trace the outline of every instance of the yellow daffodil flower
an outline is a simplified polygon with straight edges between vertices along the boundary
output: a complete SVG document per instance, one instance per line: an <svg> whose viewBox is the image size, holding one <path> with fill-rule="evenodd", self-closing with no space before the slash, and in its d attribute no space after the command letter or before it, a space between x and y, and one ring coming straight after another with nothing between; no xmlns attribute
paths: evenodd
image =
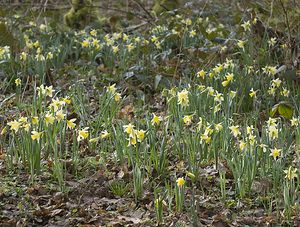
<svg viewBox="0 0 300 227"><path fill-rule="evenodd" d="M271 155L274 159L275 160L280 156L281 150L282 149L273 148L275 149L271 149L270 157Z"/></svg>
<svg viewBox="0 0 300 227"><path fill-rule="evenodd" d="M285 178L289 180L294 180L292 179L297 178L297 168L293 169L293 167L291 166L286 170L284 170L285 175L286 174Z"/></svg>
<svg viewBox="0 0 300 227"><path fill-rule="evenodd" d="M37 116L33 116L35 117L32 117L32 123L33 125L37 125L39 122L39 118Z"/></svg>
<svg viewBox="0 0 300 227"><path fill-rule="evenodd" d="M53 115L49 113L47 113L44 118L44 120L47 127L49 124L53 124L55 119Z"/></svg>
<svg viewBox="0 0 300 227"><path fill-rule="evenodd" d="M82 140L86 139L89 135L88 129L90 128L87 127L81 130L79 130L78 137L77 136L77 141L80 142Z"/></svg>
<svg viewBox="0 0 300 227"><path fill-rule="evenodd" d="M15 79L15 82L16 86L20 86L21 84L21 80L22 79L19 78Z"/></svg>
<svg viewBox="0 0 300 227"><path fill-rule="evenodd" d="M239 126L237 125L233 126L230 126L229 129L230 129L232 134L233 134L234 137L239 137L237 136L241 134L241 132L239 130Z"/></svg>
<svg viewBox="0 0 300 227"><path fill-rule="evenodd" d="M56 118L58 122L59 122L65 118L66 114L64 114L62 110L60 110L56 112Z"/></svg>
<svg viewBox="0 0 300 227"><path fill-rule="evenodd" d="M178 104L184 107L188 106L189 104L189 95L188 97L189 92L185 89L183 90L182 91L177 93L178 100Z"/></svg>
<svg viewBox="0 0 300 227"><path fill-rule="evenodd" d="M74 129L76 127L76 123L73 123L78 119L74 118L73 119L67 120L67 128L72 129Z"/></svg>
<svg viewBox="0 0 300 227"><path fill-rule="evenodd" d="M105 130L101 132L101 138L104 139L108 138L110 135L110 133L106 130Z"/></svg>
<svg viewBox="0 0 300 227"><path fill-rule="evenodd" d="M44 132L32 131L31 132L32 135L31 136L32 140L37 140L38 143L40 139L43 133Z"/></svg>
<svg viewBox="0 0 300 227"><path fill-rule="evenodd" d="M10 126L10 129L16 132L18 132L18 131L21 126L23 124L15 120L14 121L8 122L7 125Z"/></svg>
<svg viewBox="0 0 300 227"><path fill-rule="evenodd" d="M186 115L183 117L183 121L185 125L190 125L192 123L193 115Z"/></svg>
<svg viewBox="0 0 300 227"><path fill-rule="evenodd" d="M153 112L153 117L151 121L151 123L154 127L154 125L159 125L162 120L163 119L159 116L158 116L154 113Z"/></svg>
<svg viewBox="0 0 300 227"><path fill-rule="evenodd" d="M181 188L184 186L185 182L184 178L180 177L182 178L178 178L176 181L178 187Z"/></svg>
<svg viewBox="0 0 300 227"><path fill-rule="evenodd" d="M124 132L126 132L129 136L130 137L135 137L134 128L135 126L133 124L129 123L128 125L124 125L123 128L124 128Z"/></svg>
<svg viewBox="0 0 300 227"><path fill-rule="evenodd" d="M144 140L146 131L142 130L137 130L136 132L136 136L138 140L138 142L140 142Z"/></svg>

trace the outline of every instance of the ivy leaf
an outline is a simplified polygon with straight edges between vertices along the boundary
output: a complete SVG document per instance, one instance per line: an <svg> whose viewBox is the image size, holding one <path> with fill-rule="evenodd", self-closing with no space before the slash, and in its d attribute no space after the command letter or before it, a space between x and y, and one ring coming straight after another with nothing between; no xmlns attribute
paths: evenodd
<svg viewBox="0 0 300 227"><path fill-rule="evenodd" d="M270 117L276 117L274 116L279 115L287 119L291 119L293 115L294 109L289 103L285 102L281 102L273 106L270 112Z"/></svg>
<svg viewBox="0 0 300 227"><path fill-rule="evenodd" d="M289 105L283 103L279 105L278 109L278 113L282 116L288 119L291 119L293 115L293 107L292 107Z"/></svg>

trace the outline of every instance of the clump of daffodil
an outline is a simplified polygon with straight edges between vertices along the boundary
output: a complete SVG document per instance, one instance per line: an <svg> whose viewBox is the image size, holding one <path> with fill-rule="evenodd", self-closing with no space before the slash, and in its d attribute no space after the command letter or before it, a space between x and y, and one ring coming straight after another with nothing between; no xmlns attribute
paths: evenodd
<svg viewBox="0 0 300 227"><path fill-rule="evenodd" d="M92 46L97 50L100 51L98 50L102 49L103 45L99 43L101 42L97 39L95 38L93 38L91 42Z"/></svg>
<svg viewBox="0 0 300 227"><path fill-rule="evenodd" d="M269 120L267 122L267 126L266 130L268 134L268 136L270 140L274 140L278 138L279 131L277 121L275 118L269 118Z"/></svg>
<svg viewBox="0 0 300 227"><path fill-rule="evenodd" d="M244 51L245 49L245 47L246 41L240 40L238 40L237 45L238 47Z"/></svg>
<svg viewBox="0 0 300 227"><path fill-rule="evenodd" d="M233 69L235 66L235 64L232 59L229 59L227 57L225 63L223 63L224 69Z"/></svg>
<svg viewBox="0 0 300 227"><path fill-rule="evenodd" d="M27 59L28 54L25 52L21 52L20 57L20 61L21 61L25 62Z"/></svg>
<svg viewBox="0 0 300 227"><path fill-rule="evenodd" d="M50 105L49 104L49 109L55 111L53 112L57 112L60 108L66 104L66 102L62 100L60 100L57 98L53 99L52 98Z"/></svg>
<svg viewBox="0 0 300 227"><path fill-rule="evenodd" d="M49 60L53 59L53 53L52 52L48 52L46 56L46 59Z"/></svg>
<svg viewBox="0 0 300 227"><path fill-rule="evenodd" d="M98 36L97 35L97 30L93 29L90 31L90 35L94 37Z"/></svg>
<svg viewBox="0 0 300 227"><path fill-rule="evenodd" d="M182 91L177 93L178 100L178 104L182 106L183 107L187 107L189 104L189 94L188 90L185 89L183 90Z"/></svg>
<svg viewBox="0 0 300 227"><path fill-rule="evenodd" d="M222 123L218 123L214 125L214 130L215 128L216 132L220 132L223 128Z"/></svg>
<svg viewBox="0 0 300 227"><path fill-rule="evenodd" d="M267 66L269 65L266 66L262 68L263 72L264 73L270 76L274 76L276 74L277 70L275 66Z"/></svg>
<svg viewBox="0 0 300 227"><path fill-rule="evenodd" d="M131 43L126 46L128 51L129 52L130 52L136 47Z"/></svg>
<svg viewBox="0 0 300 227"><path fill-rule="evenodd" d="M279 46L283 49L287 49L288 45L285 43L283 44L282 44Z"/></svg>
<svg viewBox="0 0 300 227"><path fill-rule="evenodd" d="M280 93L281 95L285 97L289 97L290 93L290 91L286 88L283 87Z"/></svg>
<svg viewBox="0 0 300 227"><path fill-rule="evenodd" d="M64 110L60 110L56 112L55 116L57 121L59 122L63 120L64 120L64 119L66 115L63 111Z"/></svg>
<svg viewBox="0 0 300 227"><path fill-rule="evenodd" d="M112 46L112 50L114 54L117 54L119 51L119 47L117 46Z"/></svg>
<svg viewBox="0 0 300 227"><path fill-rule="evenodd" d="M120 40L122 37L122 35L124 39L123 40L125 43L127 41L129 37L128 36L127 34L118 32L119 33L115 32L112 34L112 39L116 41Z"/></svg>
<svg viewBox="0 0 300 227"><path fill-rule="evenodd" d="M23 124L18 121L14 120L12 121L7 123L8 126L10 126L10 130L12 130L16 133L17 133L22 125Z"/></svg>
<svg viewBox="0 0 300 227"><path fill-rule="evenodd" d="M153 115L152 113L153 117L151 121L151 124L154 126L158 126L162 120L162 117L161 116L157 116L154 112Z"/></svg>
<svg viewBox="0 0 300 227"><path fill-rule="evenodd" d="M137 130L133 129L136 127L133 124L129 123L128 125L124 125L123 128L124 128L124 132L126 133L128 137L127 140L129 141L128 146L132 145L134 146L138 143L136 142L141 142L143 141L145 137L146 131L142 130Z"/></svg>
<svg viewBox="0 0 300 227"><path fill-rule="evenodd" d="M2 59L6 60L10 59L10 52L11 54L10 50L10 47L8 46L1 47L0 45L0 60L4 60Z"/></svg>
<svg viewBox="0 0 300 227"><path fill-rule="evenodd" d="M213 73L215 74L219 74L223 69L223 64L217 64L213 69ZM211 75L210 77L212 77Z"/></svg>
<svg viewBox="0 0 300 227"><path fill-rule="evenodd" d="M191 125L193 117L193 113L192 115L185 115L183 118L183 120L184 124L188 126Z"/></svg>
<svg viewBox="0 0 300 227"><path fill-rule="evenodd" d="M4 127L3 128L0 133L1 136L2 134L2 136L6 134L7 132L7 127L6 126Z"/></svg>
<svg viewBox="0 0 300 227"><path fill-rule="evenodd" d="M44 121L47 127L50 123L51 126L54 122L55 120L55 117L50 113L46 113L46 115L44 117Z"/></svg>
<svg viewBox="0 0 300 227"><path fill-rule="evenodd" d="M231 130L231 134L235 137L238 137L241 133L239 129L239 125L232 125L234 126L230 126L229 129Z"/></svg>
<svg viewBox="0 0 300 227"><path fill-rule="evenodd" d="M177 179L176 182L178 187L181 188L184 186L185 182L184 178L181 177Z"/></svg>
<svg viewBox="0 0 300 227"><path fill-rule="evenodd" d="M193 25L192 24L192 20L189 18L185 19L183 19L182 22L184 24L187 26Z"/></svg>
<svg viewBox="0 0 300 227"><path fill-rule="evenodd" d="M240 151L242 151L246 148L247 144L244 140L240 140L239 143L239 147Z"/></svg>
<svg viewBox="0 0 300 227"><path fill-rule="evenodd" d="M134 137L135 133L134 134L135 128L134 130L135 126L133 124L129 123L128 125L124 125L123 128L124 128L124 132L127 133L128 136L130 137Z"/></svg>
<svg viewBox="0 0 300 227"><path fill-rule="evenodd" d="M192 38L195 37L197 33L196 34L196 30L192 30L189 32L189 36Z"/></svg>
<svg viewBox="0 0 300 227"><path fill-rule="evenodd" d="M204 132L200 137L200 143L202 144L204 141L207 145L208 144L211 142L211 135L212 135L214 130L213 129L212 127L208 122Z"/></svg>
<svg viewBox="0 0 300 227"><path fill-rule="evenodd" d="M146 131L144 130L136 130L135 133L138 140L138 142L142 142L144 140Z"/></svg>
<svg viewBox="0 0 300 227"><path fill-rule="evenodd" d="M206 88L207 91L209 96L213 96L211 97L215 96L215 92L214 88L209 86L209 87Z"/></svg>
<svg viewBox="0 0 300 227"><path fill-rule="evenodd" d="M76 118L72 118L74 119L67 120L67 128L70 129L74 129L76 127L76 123L75 123L77 119Z"/></svg>
<svg viewBox="0 0 300 227"><path fill-rule="evenodd" d="M281 81L278 77L277 79L273 79L271 82L271 86L278 88L279 88L282 83L282 79Z"/></svg>
<svg viewBox="0 0 300 227"><path fill-rule="evenodd" d="M86 127L83 129L79 130L77 140L79 142L83 140L88 138L89 134L88 129L90 128Z"/></svg>
<svg viewBox="0 0 300 227"><path fill-rule="evenodd" d="M222 86L227 87L225 86L229 86L228 85L232 80L233 82L234 75L231 73L227 73L225 77L227 78L222 82Z"/></svg>
<svg viewBox="0 0 300 227"><path fill-rule="evenodd" d="M203 118L201 117L199 117L199 120L197 124L197 130L198 132L202 130L203 124Z"/></svg>
<svg viewBox="0 0 300 227"><path fill-rule="evenodd" d="M256 98L257 92L256 90L255 92L253 88L251 88L249 95L251 98Z"/></svg>
<svg viewBox="0 0 300 227"><path fill-rule="evenodd" d="M298 127L300 122L299 119L300 118L296 118L294 117L289 121L291 122L291 126L293 126Z"/></svg>
<svg viewBox="0 0 300 227"><path fill-rule="evenodd" d="M102 138L100 139L105 139L110 137L110 133L106 130L103 130L105 131L102 131L100 137Z"/></svg>
<svg viewBox="0 0 300 227"><path fill-rule="evenodd" d="M275 92L276 92L278 88L280 88L282 82L278 77L277 79L273 79L271 82L271 84L268 90L268 93L273 96L275 96ZM288 96L289 92L290 91L285 91L284 93L280 92L283 94Z"/></svg>
<svg viewBox="0 0 300 227"><path fill-rule="evenodd" d="M90 45L90 40L89 39L85 39L81 42L81 46L84 48L88 48Z"/></svg>
<svg viewBox="0 0 300 227"><path fill-rule="evenodd" d="M36 140L38 143L40 139L43 133L44 132L32 131L31 132L31 136L32 140Z"/></svg>
<svg viewBox="0 0 300 227"><path fill-rule="evenodd" d="M287 170L284 170L285 175L286 174L285 178L291 181L292 179L293 181L293 179L298 177L297 172L298 171L297 168L293 168L291 165Z"/></svg>
<svg viewBox="0 0 300 227"><path fill-rule="evenodd" d="M21 80L22 79L19 78L15 79L15 82L16 86L20 86L21 84Z"/></svg>
<svg viewBox="0 0 300 227"><path fill-rule="evenodd" d="M176 209L179 213L180 212L183 210L184 201L185 187L184 188L185 184L185 179L181 177L176 180L175 196L176 204Z"/></svg>
<svg viewBox="0 0 300 227"><path fill-rule="evenodd" d="M243 27L244 31L250 31L251 27L251 24L249 20L247 21L242 24L241 23L241 27Z"/></svg>
<svg viewBox="0 0 300 227"><path fill-rule="evenodd" d="M229 91L229 96L231 100L235 98L237 93L237 91Z"/></svg>
<svg viewBox="0 0 300 227"><path fill-rule="evenodd" d="M108 87L107 88L107 92L113 96L115 101L118 102L119 102L121 98L121 94L117 92L116 85L117 84L114 84Z"/></svg>
<svg viewBox="0 0 300 227"><path fill-rule="evenodd" d="M218 92L219 91L215 91L215 94L213 95L214 97L214 101L221 104L224 100L223 94Z"/></svg>
<svg viewBox="0 0 300 227"><path fill-rule="evenodd" d="M35 57L36 60L40 62L45 61L45 57L41 54L36 54Z"/></svg>
<svg viewBox="0 0 300 227"><path fill-rule="evenodd" d="M46 86L46 87L43 85L41 85L41 86L37 88L37 89L39 96L45 96L52 97L55 90L53 90L53 86Z"/></svg>
<svg viewBox="0 0 300 227"><path fill-rule="evenodd" d="M204 79L206 74L207 73L203 70L199 70L201 71L197 72L197 77Z"/></svg>
<svg viewBox="0 0 300 227"><path fill-rule="evenodd" d="M16 134L20 129L24 128L23 129L28 132L30 128L31 125L30 124L27 120L27 117L20 117L18 121L16 120L11 121L6 124L9 126L10 126L10 130L15 132Z"/></svg>
<svg viewBox="0 0 300 227"><path fill-rule="evenodd" d="M280 157L281 149L273 148L275 149L270 149L271 151L270 156L274 158L274 160L276 160Z"/></svg>
<svg viewBox="0 0 300 227"><path fill-rule="evenodd" d="M276 37L272 37L268 42L269 46L271 47L275 46L277 42L277 38Z"/></svg>
<svg viewBox="0 0 300 227"><path fill-rule="evenodd" d="M221 110L221 103L219 103L215 105L213 109L214 114L215 114Z"/></svg>
<svg viewBox="0 0 300 227"><path fill-rule="evenodd" d="M111 86L107 87L107 91L112 94L115 94L116 92L116 84L112 84L114 85L109 85Z"/></svg>
<svg viewBox="0 0 300 227"><path fill-rule="evenodd" d="M258 145L261 149L263 152L264 153L268 152L267 151L268 146L265 144L262 143Z"/></svg>

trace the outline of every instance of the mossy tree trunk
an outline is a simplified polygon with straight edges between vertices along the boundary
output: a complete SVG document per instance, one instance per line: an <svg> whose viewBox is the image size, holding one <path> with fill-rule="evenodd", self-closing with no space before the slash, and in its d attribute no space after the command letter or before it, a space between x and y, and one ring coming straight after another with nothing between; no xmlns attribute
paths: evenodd
<svg viewBox="0 0 300 227"><path fill-rule="evenodd" d="M152 9L155 14L158 15L166 11L174 10L174 9L178 8L179 4L179 0L155 0L155 3L153 9Z"/></svg>
<svg viewBox="0 0 300 227"><path fill-rule="evenodd" d="M76 29L82 29L89 24L93 22L97 22L98 18L97 12L94 9L92 0L73 0L71 1L72 7L64 16L64 20L66 25L71 28Z"/></svg>

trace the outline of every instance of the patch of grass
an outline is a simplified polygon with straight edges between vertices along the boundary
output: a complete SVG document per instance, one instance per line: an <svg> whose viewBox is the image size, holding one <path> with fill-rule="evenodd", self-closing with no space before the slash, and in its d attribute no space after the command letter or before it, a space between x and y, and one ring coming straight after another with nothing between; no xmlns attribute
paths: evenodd
<svg viewBox="0 0 300 227"><path fill-rule="evenodd" d="M114 180L109 184L109 188L112 193L116 196L121 197L123 197L127 195L129 191L129 185L123 180Z"/></svg>

